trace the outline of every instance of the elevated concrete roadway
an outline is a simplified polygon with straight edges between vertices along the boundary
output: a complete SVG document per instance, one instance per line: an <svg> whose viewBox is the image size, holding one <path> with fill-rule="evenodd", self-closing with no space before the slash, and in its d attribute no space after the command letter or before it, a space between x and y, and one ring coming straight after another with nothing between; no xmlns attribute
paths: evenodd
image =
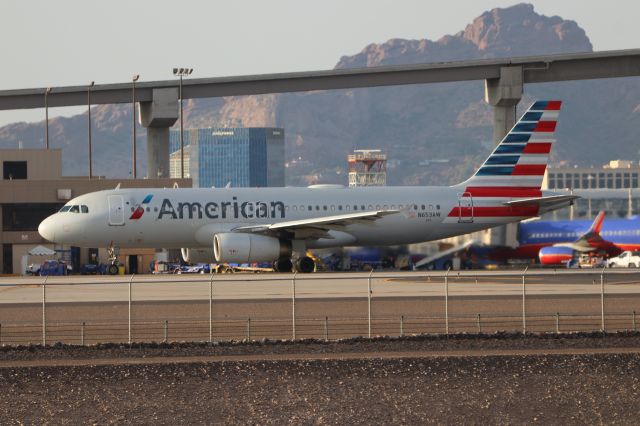
<svg viewBox="0 0 640 426"><path fill-rule="evenodd" d="M338 89L461 81L499 79L503 67L522 67L522 83L542 83L560 81L640 76L640 49L493 59L348 69L211 78L196 78L183 80L183 99ZM25 89L0 91L0 110L43 108L45 88ZM114 84L96 84L92 89L92 104L131 103L131 82ZM52 87L48 101L50 107L87 105L87 86L82 86ZM175 88L179 85L176 79L136 83L136 99L141 102L152 102L154 89Z"/></svg>
<svg viewBox="0 0 640 426"><path fill-rule="evenodd" d="M524 84L559 81L640 76L640 49L495 59L333 70L215 78L189 79L183 81L182 99L355 88L477 80L485 80L485 101L494 107L494 141L500 140L514 124L516 106L522 96ZM136 83L136 99L141 105L141 120L148 129L148 177L169 177L169 156L168 129L178 119L178 79L161 81ZM0 91L0 110L35 108L44 108L46 88ZM129 103L132 98L132 82L115 84L96 85L91 88L92 104ZM47 97L49 107L86 105L88 86L52 87ZM505 243L504 232L499 232L498 244Z"/></svg>

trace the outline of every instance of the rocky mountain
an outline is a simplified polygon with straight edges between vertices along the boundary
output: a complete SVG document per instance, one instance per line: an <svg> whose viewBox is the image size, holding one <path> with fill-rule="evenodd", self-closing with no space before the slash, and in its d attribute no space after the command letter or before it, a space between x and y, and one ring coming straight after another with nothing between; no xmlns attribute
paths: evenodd
<svg viewBox="0 0 640 426"><path fill-rule="evenodd" d="M190 101L185 105L185 126L280 126L286 128L287 184L299 185L315 182L346 183L346 154L355 148L383 148L391 158L388 181L392 184L454 183L466 177L491 148L491 110L483 101L483 82L454 83L222 98ZM436 41L393 39L381 44L369 44L358 54L341 57L335 68L342 68L591 51L592 46L585 32L575 22L538 14L529 3L486 11L459 33L445 36ZM640 78L527 85L521 107L525 107L535 98L559 98L565 101L558 131L559 142L553 159L586 165L598 165L610 159L621 158L636 160L640 157L636 134L640 124ZM92 110L95 174L126 177L130 171L131 105L97 106ZM70 174L86 174L86 114L73 117L55 119L50 123L52 145L65 148L65 173ZM25 146L42 146L43 123L19 123L0 128L0 145L15 146L20 139ZM144 173L144 131L140 128L139 167Z"/></svg>

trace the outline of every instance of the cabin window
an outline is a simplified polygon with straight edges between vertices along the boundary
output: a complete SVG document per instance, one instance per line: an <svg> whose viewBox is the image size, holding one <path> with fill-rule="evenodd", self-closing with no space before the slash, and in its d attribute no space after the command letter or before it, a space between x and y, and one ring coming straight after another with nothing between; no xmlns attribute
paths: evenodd
<svg viewBox="0 0 640 426"><path fill-rule="evenodd" d="M394 210L396 209L396 206L395 205L391 205L391 209Z"/></svg>
<svg viewBox="0 0 640 426"><path fill-rule="evenodd" d="M385 204L383 207L384 210L388 210L388 205Z"/></svg>
<svg viewBox="0 0 640 426"><path fill-rule="evenodd" d="M376 210L380 210L381 208L381 206L380 205L376 205Z"/></svg>
<svg viewBox="0 0 640 426"><path fill-rule="evenodd" d="M316 210L317 211L321 210L320 209L319 205L317 205L315 206Z"/></svg>
<svg viewBox="0 0 640 426"><path fill-rule="evenodd" d="M342 205L339 205L338 208L339 211L342 211L343 207Z"/></svg>
<svg viewBox="0 0 640 426"><path fill-rule="evenodd" d="M71 213L79 213L79 206L77 205L73 205L70 210Z"/></svg>
<svg viewBox="0 0 640 426"><path fill-rule="evenodd" d="M312 206L309 205L308 208L309 211L312 211Z"/></svg>
<svg viewBox="0 0 640 426"><path fill-rule="evenodd" d="M335 211L335 205L331 205L331 211Z"/></svg>
<svg viewBox="0 0 640 426"><path fill-rule="evenodd" d="M327 206L325 205L323 205L323 210L326 211L327 210Z"/></svg>
<svg viewBox="0 0 640 426"><path fill-rule="evenodd" d="M68 210L72 207L68 205L64 206L63 206L60 211L61 212L65 212L70 211Z"/></svg>
<svg viewBox="0 0 640 426"><path fill-rule="evenodd" d="M361 206L361 210L365 210L365 205L361 205L360 208Z"/></svg>
<svg viewBox="0 0 640 426"><path fill-rule="evenodd" d="M425 205L421 205L421 210L425 210Z"/></svg>
<svg viewBox="0 0 640 426"><path fill-rule="evenodd" d="M358 206L356 205L354 205L353 210L358 210Z"/></svg>
<svg viewBox="0 0 640 426"><path fill-rule="evenodd" d="M368 205L368 209L371 210L373 210L373 206L372 205Z"/></svg>
<svg viewBox="0 0 640 426"><path fill-rule="evenodd" d="M84 205L82 205L81 208L82 213L89 213L89 211L88 206Z"/></svg>

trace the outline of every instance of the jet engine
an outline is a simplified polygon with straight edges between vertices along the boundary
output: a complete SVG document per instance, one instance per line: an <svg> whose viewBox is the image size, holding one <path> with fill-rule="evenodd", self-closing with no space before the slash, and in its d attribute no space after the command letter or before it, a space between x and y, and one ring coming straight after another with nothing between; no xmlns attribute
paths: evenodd
<svg viewBox="0 0 640 426"><path fill-rule="evenodd" d="M214 261L214 253L212 248L204 249L206 248L181 248L181 255L183 260L188 263L210 263Z"/></svg>
<svg viewBox="0 0 640 426"><path fill-rule="evenodd" d="M573 259L574 251L572 248L568 247L548 246L550 247L544 247L540 249L539 254L540 263L543 265L558 265L565 264Z"/></svg>
<svg viewBox="0 0 640 426"><path fill-rule="evenodd" d="M271 262L281 258L290 258L292 253L290 242L276 238L262 235L257 235L246 233L220 233L214 235L213 245L216 262L233 263L266 262Z"/></svg>

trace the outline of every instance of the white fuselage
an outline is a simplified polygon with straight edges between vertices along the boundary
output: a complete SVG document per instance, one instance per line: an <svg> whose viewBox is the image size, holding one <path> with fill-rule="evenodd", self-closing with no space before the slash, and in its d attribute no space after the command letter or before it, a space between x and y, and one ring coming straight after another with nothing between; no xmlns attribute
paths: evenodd
<svg viewBox="0 0 640 426"><path fill-rule="evenodd" d="M120 189L101 191L80 196L68 202L66 206L82 206L78 212L59 212L44 220L39 229L42 236L54 242L83 247L104 247L110 244L121 247L176 248L186 247L211 248L213 236L218 233L229 232L239 227L262 224L271 224L370 211L399 211L376 220L349 224L338 230L332 228L330 238L314 238L304 234L292 235L292 239L304 240L307 248L319 247L405 244L434 240L463 234L523 219L522 216L486 217L473 218L473 209L468 208L462 220L458 211L459 203L476 203L468 198L458 201L462 190L458 187L375 187L349 188L330 186L317 188L240 188L206 189L167 188L163 189ZM505 198L479 200L482 206L501 206Z"/></svg>

